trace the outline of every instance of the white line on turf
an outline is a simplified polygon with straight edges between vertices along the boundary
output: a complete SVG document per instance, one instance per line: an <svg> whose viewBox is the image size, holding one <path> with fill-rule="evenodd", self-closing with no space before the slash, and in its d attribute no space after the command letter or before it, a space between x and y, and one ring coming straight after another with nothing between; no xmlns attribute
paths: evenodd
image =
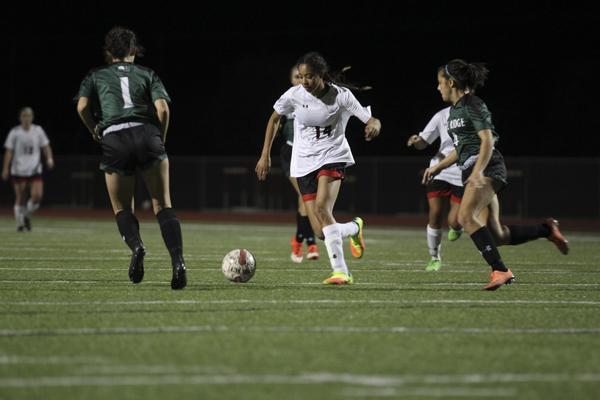
<svg viewBox="0 0 600 400"><path fill-rule="evenodd" d="M61 271L94 272L124 271L124 268L103 268L91 267L87 268L49 267L0 267L0 271L53 271L57 272ZM396 269L366 268L359 270L361 274L367 273L417 273L421 274L432 275L432 273L423 269ZM543 275L551 274L560 275L573 275L573 271L539 270L534 271L528 271L520 272L520 275L538 274ZM444 269L436 272L436 274L453 273L460 273L477 274L481 271L476 271L468 269ZM290 272L285 267L261 267L260 271L267 271ZM220 272L220 269L215 267L194 267L193 270L206 270ZM303 268L302 272L324 272L325 268ZM600 274L600 270L595 271L576 271L577 274ZM150 268L154 271L171 271L171 268ZM153 262L158 260L149 260Z"/></svg>
<svg viewBox="0 0 600 400"><path fill-rule="evenodd" d="M395 304L402 305L425 304L443 304L452 305L456 304L465 305L471 304L492 305L508 305L512 304L519 305L600 305L600 301L586 300L491 300L465 299L440 299L420 300L350 299L346 300L326 299L229 299L220 300L209 299L205 300L134 300L80 301L6 301L1 303L0 306L64 306L87 305L198 305L241 304L340 304L363 304L367 305L376 304Z"/></svg>
<svg viewBox="0 0 600 400"><path fill-rule="evenodd" d="M162 375L145 376L134 370L128 375L84 376L76 375L66 376L22 377L0 378L0 387L41 387L64 386L127 386L146 385L150 386L163 385L218 385L241 384L264 385L312 385L338 383L348 385L378 388L400 387L409 384L462 384L466 385L496 383L506 383L583 382L594 383L600 382L600 374L591 373L575 374L554 373L540 374L472 374L438 375L433 374L421 375L369 375L346 373L336 373L322 372L291 374L240 374L236 373L208 374L189 374L168 372ZM447 389L441 386L441 390Z"/></svg>
<svg viewBox="0 0 600 400"><path fill-rule="evenodd" d="M439 287L445 287L480 286L484 283L468 282L437 282L431 283L419 282L409 283L411 282L402 283L380 282L357 282L353 286L370 286L393 287L401 288L408 287L432 286ZM14 284L33 283L60 284L108 284L112 285L121 283L126 284L127 282L121 279L85 280L39 280L32 279L28 280L0 280L0 283ZM564 287L599 287L600 283L556 283L534 282L519 282L517 286L541 286ZM319 282L288 282L284 284L257 283L257 286L281 287L300 286L324 286ZM147 284L166 284L162 281L143 281ZM247 286L252 287L253 283Z"/></svg>
<svg viewBox="0 0 600 400"><path fill-rule="evenodd" d="M71 328L41 329L0 329L0 337L49 336L92 335L145 334L200 333L206 332L211 333L311 333L370 334L400 334L425 333L442 334L446 333L461 334L529 334L535 335L554 334L558 335L569 334L589 334L593 335L600 334L600 327L514 328L440 327L435 328L429 327L408 327L404 326L388 327L321 326L312 327L294 326L236 326L214 325L194 325L188 326L124 327L93 327Z"/></svg>
<svg viewBox="0 0 600 400"><path fill-rule="evenodd" d="M59 356L48 356L44 357L34 356L28 356L6 355L0 355L0 365L27 364L39 365L48 364L60 364L71 365L75 364L106 363L105 359L99 357Z"/></svg>

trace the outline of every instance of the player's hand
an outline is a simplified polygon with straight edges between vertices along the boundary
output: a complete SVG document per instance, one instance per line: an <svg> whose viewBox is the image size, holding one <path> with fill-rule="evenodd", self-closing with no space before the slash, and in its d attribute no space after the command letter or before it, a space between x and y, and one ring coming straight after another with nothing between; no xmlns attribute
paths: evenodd
<svg viewBox="0 0 600 400"><path fill-rule="evenodd" d="M256 166L255 171L257 175L259 181L263 181L266 180L268 174L271 166L271 160L269 156L261 156Z"/></svg>
<svg viewBox="0 0 600 400"><path fill-rule="evenodd" d="M473 185L476 189L480 189L484 187L486 183L486 178L484 177L483 172L481 172L473 171L469 177L466 181L465 184L469 184Z"/></svg>
<svg viewBox="0 0 600 400"><path fill-rule="evenodd" d="M434 166L427 168L424 172L422 179L422 183L423 185L427 185L434 177L440 173L440 172L437 167L437 165L434 165Z"/></svg>
<svg viewBox="0 0 600 400"><path fill-rule="evenodd" d="M7 170L3 170L2 173L2 180L4 181L8 181L9 175L8 171Z"/></svg>
<svg viewBox="0 0 600 400"><path fill-rule="evenodd" d="M371 140L379 135L381 128L381 124L379 120L375 118L371 118L365 127L365 140L367 141L371 141Z"/></svg>
<svg viewBox="0 0 600 400"><path fill-rule="evenodd" d="M46 163L49 170L53 170L55 166L54 160L51 158L47 160Z"/></svg>
<svg viewBox="0 0 600 400"><path fill-rule="evenodd" d="M419 139L419 135L415 135L417 134L410 136L407 142L407 146L410 147L414 145Z"/></svg>
<svg viewBox="0 0 600 400"><path fill-rule="evenodd" d="M102 137L101 130L97 124L95 128L94 127L94 131L92 134L93 140L99 143L101 142Z"/></svg>

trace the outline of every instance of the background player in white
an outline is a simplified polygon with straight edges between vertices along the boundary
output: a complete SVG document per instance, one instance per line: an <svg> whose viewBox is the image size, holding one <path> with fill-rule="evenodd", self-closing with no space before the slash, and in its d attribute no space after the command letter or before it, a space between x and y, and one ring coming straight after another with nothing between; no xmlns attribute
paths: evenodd
<svg viewBox="0 0 600 400"><path fill-rule="evenodd" d="M427 228L427 242L431 258L425 269L429 271L437 271L442 267L441 259L442 221L444 212L449 206L448 217L448 224L449 228L448 239L452 241L457 240L461 235L463 231L458 221L458 212L461 199L464 191L460 169L454 164L438 175L427 184L427 193L429 209L429 222ZM412 146L418 150L424 149L439 138L440 144L438 152L431 160L429 166L435 165L449 154L454 148L452 140L448 133L447 123L450 107L441 110L434 115L422 132L417 135L411 135L406 145Z"/></svg>
<svg viewBox="0 0 600 400"><path fill-rule="evenodd" d="M296 234L292 237L291 242L292 249L291 256L291 260L296 263L302 262L303 258L303 252L302 247L305 240L307 244L307 259L316 261L319 257L319 252L315 240L314 233L311 226L300 190L296 178L290 176L290 168L294 137L294 114L289 114L281 118L280 122L276 128L276 132L280 133L283 142L280 150L281 168L293 187L298 196L298 205L296 217ZM290 70L290 82L292 86L296 86L300 84L300 76L296 65Z"/></svg>
<svg viewBox="0 0 600 400"><path fill-rule="evenodd" d="M323 283L342 285L354 283L344 259L342 241L343 237L350 237L350 247L354 257L362 257L364 250L364 242L362 236L363 221L359 217L346 224L338 224L333 216L333 210L344 175L345 168L355 163L348 143L345 137L345 128L350 117L354 115L366 124L365 137L368 142L379 134L381 127L380 121L376 118L372 117L369 110L361 106L350 90L337 84L330 74L328 64L320 54L312 52L301 57L297 64L302 84L291 88L277 100L267 126L262 153L255 169L259 180L265 180L271 164L270 153L275 133L275 128L282 115L295 113L294 142L291 165L291 176L298 178L298 182L314 232L325 242L333 272Z"/></svg>
<svg viewBox="0 0 600 400"><path fill-rule="evenodd" d="M2 173L2 179L6 181L10 178L12 182L15 194L14 213L17 227L17 231L31 230L31 214L39 208L43 195L43 187L41 153L43 152L48 169L54 169L54 163L52 151L47 135L41 126L33 124L34 114L30 107L23 107L19 114L20 124L10 131L4 145L5 151ZM27 198L28 189L31 197Z"/></svg>

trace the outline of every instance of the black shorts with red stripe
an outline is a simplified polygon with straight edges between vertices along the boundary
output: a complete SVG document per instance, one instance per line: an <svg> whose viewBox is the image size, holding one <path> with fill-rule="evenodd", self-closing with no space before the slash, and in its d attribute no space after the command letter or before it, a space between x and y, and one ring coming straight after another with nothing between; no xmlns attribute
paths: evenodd
<svg viewBox="0 0 600 400"><path fill-rule="evenodd" d="M464 187L454 185L446 181L436 179L432 179L426 188L427 190L427 197L432 198L449 197L451 201L455 203L460 204L464 191Z"/></svg>
<svg viewBox="0 0 600 400"><path fill-rule="evenodd" d="M334 180L343 180L345 177L345 173L346 163L333 163L324 165L318 169L302 177L297 178L299 188L304 201L310 201L315 199L317 195L318 183L319 177L324 176L328 176L334 178Z"/></svg>
<svg viewBox="0 0 600 400"><path fill-rule="evenodd" d="M20 184L22 183L31 184L31 183L43 181L42 175L40 174L35 174L33 175L27 176L11 175L11 177L10 178L13 184Z"/></svg>

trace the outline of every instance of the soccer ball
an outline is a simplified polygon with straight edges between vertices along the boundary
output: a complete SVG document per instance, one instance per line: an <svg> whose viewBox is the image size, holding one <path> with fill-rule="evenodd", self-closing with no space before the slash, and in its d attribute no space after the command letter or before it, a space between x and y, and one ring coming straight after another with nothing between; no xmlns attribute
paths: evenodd
<svg viewBox="0 0 600 400"><path fill-rule="evenodd" d="M256 265L256 261L254 256L246 249L235 249L226 254L222 263L222 271L226 278L233 282L240 283L248 282L254 276Z"/></svg>

